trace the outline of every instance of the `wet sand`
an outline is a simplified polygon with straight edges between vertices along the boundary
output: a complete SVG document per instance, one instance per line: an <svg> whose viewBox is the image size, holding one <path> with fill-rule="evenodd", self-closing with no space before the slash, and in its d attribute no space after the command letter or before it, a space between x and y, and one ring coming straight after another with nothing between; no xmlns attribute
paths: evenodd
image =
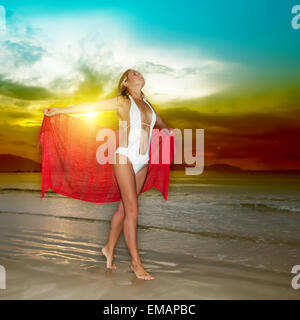
<svg viewBox="0 0 300 320"><path fill-rule="evenodd" d="M285 273L275 272L220 262L206 261L189 257L180 262L180 258L172 255L162 257L150 252L151 259L144 258L144 266L156 279L148 281L137 279L129 267L129 261L115 260L118 270L110 270L105 268L105 260L99 257L99 263L89 266L84 265L79 261L68 263L55 263L46 259L38 259L25 257L16 259L2 258L1 263L6 269L6 290L0 290L0 299L43 299L90 299L94 300L127 299L131 300L142 299L181 299L185 300L194 299L300 299L299 290L291 289L291 275Z"/></svg>
<svg viewBox="0 0 300 320"><path fill-rule="evenodd" d="M171 186L168 201L164 201L157 190L149 190L139 198L138 242L140 255L145 268L156 278L148 281L137 279L129 267L130 257L122 234L115 249L115 260L118 270L107 270L105 258L99 254L100 248L106 243L111 217L118 203L106 204L88 203L51 192L44 199L40 199L40 176L36 174L3 174L0 186L0 264L6 268L6 289L0 289L0 299L99 299L103 300L120 299L185 299L300 299L300 290L292 289L291 282L294 276L291 272L292 266L300 264L299 217L300 208L299 191L299 179L282 177L278 183L264 178L263 183L250 183L242 177L232 176L227 177L217 176L218 181L191 181L184 177L177 177Z"/></svg>

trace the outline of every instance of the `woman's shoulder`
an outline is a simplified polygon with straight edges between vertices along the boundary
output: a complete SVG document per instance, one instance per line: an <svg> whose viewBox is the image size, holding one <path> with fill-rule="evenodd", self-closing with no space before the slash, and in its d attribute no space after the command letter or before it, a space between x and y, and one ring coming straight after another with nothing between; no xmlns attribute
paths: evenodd
<svg viewBox="0 0 300 320"><path fill-rule="evenodd" d="M130 99L126 96L124 96L120 94L116 96L116 102L117 106L123 108L121 107L125 107L129 105L130 105Z"/></svg>
<svg viewBox="0 0 300 320"><path fill-rule="evenodd" d="M125 116L128 111L130 107L131 103L130 99L126 96L120 95L118 95L114 98L116 98L117 114L122 117L126 117Z"/></svg>

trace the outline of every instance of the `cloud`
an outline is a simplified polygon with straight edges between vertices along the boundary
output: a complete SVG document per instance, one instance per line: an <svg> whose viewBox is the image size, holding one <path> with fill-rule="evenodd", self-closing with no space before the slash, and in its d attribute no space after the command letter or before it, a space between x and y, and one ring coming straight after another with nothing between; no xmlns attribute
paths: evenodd
<svg viewBox="0 0 300 320"><path fill-rule="evenodd" d="M46 51L42 48L38 46L30 44L27 40L23 40L15 41L7 40L2 42L2 48L3 50L7 50L10 55L10 60L12 56L13 58L13 62L15 67L17 68L22 65L32 65L36 62L41 59L41 58L45 52Z"/></svg>
<svg viewBox="0 0 300 320"><path fill-rule="evenodd" d="M48 99L55 96L55 95L48 90L48 89L36 86L31 86L24 84L5 79L3 75L0 75L0 94L5 96L26 100L41 100Z"/></svg>
<svg viewBox="0 0 300 320"><path fill-rule="evenodd" d="M0 62L2 73L0 77L0 103L1 109L0 138L7 141L1 145L1 151L16 151L31 158L37 158L35 147L43 115L41 111L43 104L60 106L103 97L115 91L120 75L128 68L135 68L142 72L146 80L144 91L161 117L173 128L204 128L206 160L248 165L281 166L287 160L296 165L299 160L299 154L295 147L299 138L299 109L300 93L294 88L289 89L281 88L270 90L266 87L260 91L240 86L238 91L234 91L243 67L235 61L229 62L205 55L196 48L187 45L183 47L155 45L140 42L127 22L108 12L95 10L94 12L38 16L28 18L19 16L14 11L9 14L7 33L0 41Z"/></svg>
<svg viewBox="0 0 300 320"><path fill-rule="evenodd" d="M56 15L34 16L27 18L15 12L11 16L7 34L0 44L4 49L0 55L0 63L4 65L2 72L7 80L30 87L43 88L60 96L67 96L75 93L82 98L85 94L94 96L98 94L105 95L115 90L120 75L126 68L139 68L147 80L145 90L157 100L162 102L172 99L204 96L222 90L227 87L230 82L227 77L226 83L219 80L226 74L230 77L237 65L205 56L194 48L173 47L171 51L167 46L156 46L139 42L129 21L111 12L102 9L91 12L65 13Z"/></svg>
<svg viewBox="0 0 300 320"><path fill-rule="evenodd" d="M99 74L99 73L95 72L92 68L86 65L81 65L77 67L79 68L78 69L83 76L84 74L84 81L80 82L76 90L75 92L74 90L74 95L79 95L83 97L99 97L99 95L104 93L103 86L104 88L104 81Z"/></svg>

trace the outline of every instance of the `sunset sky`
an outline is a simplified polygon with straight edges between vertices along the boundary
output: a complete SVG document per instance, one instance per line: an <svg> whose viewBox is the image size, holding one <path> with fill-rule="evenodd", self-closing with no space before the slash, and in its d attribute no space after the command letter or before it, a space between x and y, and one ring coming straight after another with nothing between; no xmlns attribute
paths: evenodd
<svg viewBox="0 0 300 320"><path fill-rule="evenodd" d="M111 0L89 1L33 1L0 1L6 12L6 28L0 31L0 154L9 153L38 161L42 158L36 150L36 145L45 107L64 107L69 104L108 98L115 94L119 77L128 68L136 69L144 75L146 82L143 90L156 110L171 128L205 129L205 165L225 163L251 169L300 169L300 30L291 28L292 8L298 1L241 1L237 0L217 1L117 1ZM99 115L101 123L108 126L117 124L115 112L106 112Z"/></svg>

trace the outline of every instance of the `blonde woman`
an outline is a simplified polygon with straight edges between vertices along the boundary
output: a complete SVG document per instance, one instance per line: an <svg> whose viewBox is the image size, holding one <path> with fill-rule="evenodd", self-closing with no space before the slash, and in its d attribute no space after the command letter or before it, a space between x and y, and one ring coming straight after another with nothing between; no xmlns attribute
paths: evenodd
<svg viewBox="0 0 300 320"><path fill-rule="evenodd" d="M119 128L120 134L120 142L118 147L115 152L116 160L113 166L114 174L120 191L121 199L116 210L111 219L109 235L106 245L102 247L101 252L106 258L106 266L110 269L116 269L116 265L113 262L114 250L120 234L123 229L125 239L131 258L130 268L135 274L137 278L147 280L155 279L143 267L138 251L137 235L138 205L138 196L146 179L149 162L149 155L152 130L154 126L163 129L168 135L172 134L165 123L154 110L152 106L146 99L142 90L145 80L141 73L135 70L129 69L124 72L119 81L118 88L118 95L112 98L91 103L83 103L64 108L58 108L44 109L44 114L50 116L61 113L75 113L110 110L115 110L119 119L119 123L124 124Z"/></svg>

